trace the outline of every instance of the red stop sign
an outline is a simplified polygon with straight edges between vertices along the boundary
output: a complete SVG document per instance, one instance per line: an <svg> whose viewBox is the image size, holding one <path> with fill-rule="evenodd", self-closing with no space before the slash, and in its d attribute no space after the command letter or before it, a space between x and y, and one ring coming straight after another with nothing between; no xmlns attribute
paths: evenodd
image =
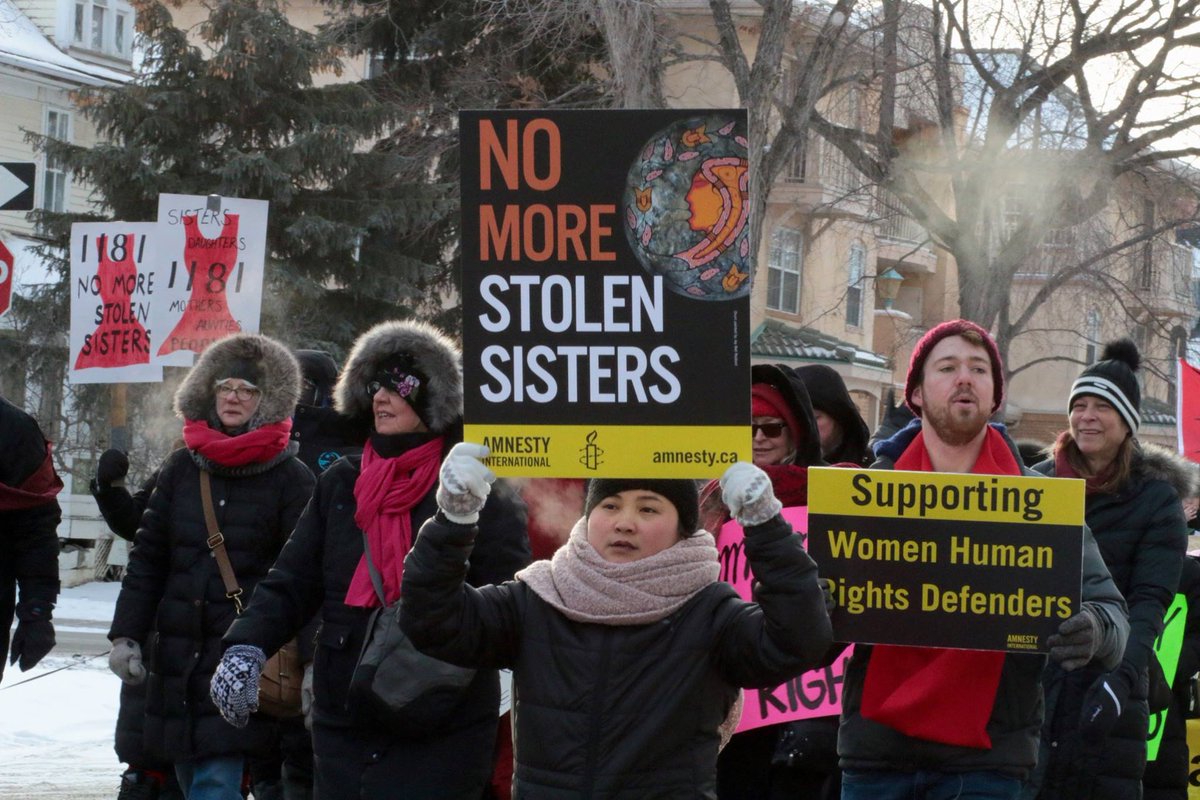
<svg viewBox="0 0 1200 800"><path fill-rule="evenodd" d="M12 254L2 241L0 241L0 316L4 315L9 309L10 305L13 276L14 259Z"/></svg>

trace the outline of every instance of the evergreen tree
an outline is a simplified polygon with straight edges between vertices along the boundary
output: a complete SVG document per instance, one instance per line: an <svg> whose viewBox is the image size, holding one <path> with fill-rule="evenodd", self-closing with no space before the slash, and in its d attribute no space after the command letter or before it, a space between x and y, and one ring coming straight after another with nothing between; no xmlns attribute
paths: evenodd
<svg viewBox="0 0 1200 800"><path fill-rule="evenodd" d="M212 0L193 40L173 24L169 8L158 2L136 3L138 29L147 53L140 75L125 87L84 90L79 97L81 113L95 125L101 142L90 148L38 138L48 154L61 159L75 176L91 184L106 217L131 220L154 220L160 193L178 193L262 199L270 201L263 331L299 345L325 344L342 351L370 321L425 312L437 269L401 251L371 247L372 239L416 235L455 210L447 186L433 182L405 183L402 156L371 145L393 129L403 109L365 84L342 82L314 85L315 76L340 73L343 52L332 37L306 32L293 26L275 0ZM43 214L43 229L56 244L65 244L70 218Z"/></svg>
<svg viewBox="0 0 1200 800"><path fill-rule="evenodd" d="M396 125L379 145L379 150L396 155L405 168L400 179L410 185L448 187L457 204L459 172L457 113L463 109L491 109L596 107L608 105L604 84L596 69L604 57L603 39L583 14L571 25L557 24L552 28L522 0L325 0L335 21L325 30L351 53L368 55L372 66L371 88L403 110ZM432 224L377 238L367 246L400 249L427 264L440 264L439 285L458 287L458 213L427 220ZM458 330L460 315L456 294L437 321L451 330Z"/></svg>
<svg viewBox="0 0 1200 800"><path fill-rule="evenodd" d="M169 8L153 0L134 2L145 59L138 74L128 85L82 90L77 97L80 113L96 126L98 143L89 148L29 133L32 142L92 188L97 210L92 215L37 213L38 229L47 242L43 255L57 266L58 278L19 310L26 338L44 345L29 351L25 371L36 374L54 366L62 376L69 317L66 254L71 222L87 219L154 220L162 192L261 199L270 201L262 331L296 347L317 347L342 356L357 334L376 320L428 314L439 309L437 283L445 270L401 249L374 244L403 236L417 239L457 210L449 185L430 180L406 184L404 157L388 148L372 146L395 128L403 109L368 84L347 82L315 84L314 77L339 73L344 52L333 37L296 29L275 0L209 0L207 19L190 34L174 26ZM99 423L92 443L77 441L80 452L105 443L103 425L108 409L107 387L70 387L63 412ZM130 388L129 416L145 430L154 427L145 417L169 418L172 369L166 386L143 385ZM172 423L149 447L159 456L176 429Z"/></svg>

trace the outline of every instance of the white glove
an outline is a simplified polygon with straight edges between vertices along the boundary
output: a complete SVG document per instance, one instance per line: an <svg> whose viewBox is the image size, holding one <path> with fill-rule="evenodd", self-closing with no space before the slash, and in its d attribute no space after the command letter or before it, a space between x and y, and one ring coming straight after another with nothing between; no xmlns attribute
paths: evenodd
<svg viewBox="0 0 1200 800"><path fill-rule="evenodd" d="M723 501L736 521L745 528L765 523L781 512L782 504L774 495L770 478L763 470L749 462L738 462L729 467L720 480Z"/></svg>
<svg viewBox="0 0 1200 800"><path fill-rule="evenodd" d="M440 469L440 481L436 496L437 503L447 520L459 524L476 524L496 476L481 460L488 457L490 450L485 446L461 441L451 449Z"/></svg>
<svg viewBox="0 0 1200 800"><path fill-rule="evenodd" d="M112 648L109 654L109 669L124 682L130 685L139 685L146 679L146 671L143 665L140 645L134 640L124 637L120 637L112 641Z"/></svg>
<svg viewBox="0 0 1200 800"><path fill-rule="evenodd" d="M305 665L301 688L301 708L304 719L305 728L312 732L313 683L313 663L310 662Z"/></svg>

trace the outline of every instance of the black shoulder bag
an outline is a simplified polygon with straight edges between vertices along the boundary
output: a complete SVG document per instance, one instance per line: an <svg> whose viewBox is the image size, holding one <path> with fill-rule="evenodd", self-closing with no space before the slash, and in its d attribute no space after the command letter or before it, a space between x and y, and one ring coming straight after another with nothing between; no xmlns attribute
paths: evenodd
<svg viewBox="0 0 1200 800"><path fill-rule="evenodd" d="M398 733L430 733L455 721L455 711L465 697L466 690L477 672L473 669L459 667L433 658L418 651L398 625L398 613L402 600L387 606L381 577L373 562L367 536L363 533L364 555L373 586L381 605L372 611L361 651L351 679L348 695L348 708L355 716L383 725Z"/></svg>

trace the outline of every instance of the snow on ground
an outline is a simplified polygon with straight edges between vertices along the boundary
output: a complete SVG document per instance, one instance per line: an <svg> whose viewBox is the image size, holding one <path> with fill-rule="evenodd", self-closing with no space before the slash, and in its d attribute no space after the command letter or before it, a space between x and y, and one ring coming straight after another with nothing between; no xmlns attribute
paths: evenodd
<svg viewBox="0 0 1200 800"><path fill-rule="evenodd" d="M109 800L116 797L122 767L113 752L113 738L118 705L120 681L108 670L106 657L88 659L51 656L25 674L13 666L6 667L0 691L0 798L7 800ZM110 622L119 583L92 583L62 591L55 613L56 619Z"/></svg>
<svg viewBox="0 0 1200 800"><path fill-rule="evenodd" d="M53 614L58 619L89 620L107 623L111 621L117 597L121 586L120 582L93 582L62 590Z"/></svg>

